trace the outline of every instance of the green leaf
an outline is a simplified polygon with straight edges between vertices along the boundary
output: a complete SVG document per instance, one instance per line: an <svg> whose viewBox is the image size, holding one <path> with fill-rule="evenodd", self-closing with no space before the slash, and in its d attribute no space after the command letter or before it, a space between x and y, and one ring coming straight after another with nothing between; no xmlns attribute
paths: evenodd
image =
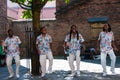
<svg viewBox="0 0 120 80"><path fill-rule="evenodd" d="M26 19L31 18L32 18L32 14L31 10L26 10L22 12L23 14L22 18ZM26 0L9 0L15 3L21 3L23 4L28 1ZM64 3L69 3L71 1L69 0L63 0L66 2ZM27 6L28 5L30 5L32 4L28 2ZM39 0L43 2L47 0L41 0ZM31 2L32 2L32 0L28 0ZM48 0L49 1L54 1L52 0ZM57 1L58 0L56 0L56 1Z"/></svg>
<svg viewBox="0 0 120 80"><path fill-rule="evenodd" d="M9 0L15 3L25 3L27 1L25 0Z"/></svg>
<svg viewBox="0 0 120 80"><path fill-rule="evenodd" d="M41 2L48 1L46 0L41 0L43 1ZM54 1L52 0L48 0L49 1Z"/></svg>
<svg viewBox="0 0 120 80"><path fill-rule="evenodd" d="M64 3L69 3L71 1L69 0L63 0L66 2Z"/></svg>
<svg viewBox="0 0 120 80"><path fill-rule="evenodd" d="M22 18L27 19L31 19L32 18L32 14L31 10L26 10L22 12L23 14Z"/></svg>
<svg viewBox="0 0 120 80"><path fill-rule="evenodd" d="M25 1L27 0L18 0L18 2L23 3L27 2Z"/></svg>

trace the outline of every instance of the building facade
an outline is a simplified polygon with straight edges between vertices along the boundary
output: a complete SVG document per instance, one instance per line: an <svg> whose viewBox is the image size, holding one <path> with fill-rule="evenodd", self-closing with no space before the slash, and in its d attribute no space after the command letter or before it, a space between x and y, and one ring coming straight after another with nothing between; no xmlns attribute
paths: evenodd
<svg viewBox="0 0 120 80"><path fill-rule="evenodd" d="M4 40L4 39L6 36L6 32L8 24L7 15L7 1L5 0L0 0L0 40Z"/></svg>
<svg viewBox="0 0 120 80"><path fill-rule="evenodd" d="M65 0L57 0L56 5L57 9L56 14L56 22L57 26L56 26L59 31L56 31L58 35L56 37L59 41L57 42L62 42L61 38L62 39L64 39L66 33L67 34L69 31L72 24L73 26L73 24L77 26L78 30L83 36L85 39L85 43L87 48L92 47L96 48L96 41L98 37L100 31L102 31L102 28L105 23L109 23L111 26L115 36L115 39L117 46L119 49L120 51L120 14L120 1L118 0L71 0L70 3L67 4L63 1ZM62 37L58 37L59 34L59 36L61 36Z"/></svg>
<svg viewBox="0 0 120 80"><path fill-rule="evenodd" d="M76 25L79 32L80 33L82 34L85 40L86 49L91 47L96 48L96 41L98 37L100 31L102 31L102 28L105 23L110 23L111 26L115 36L115 41L119 50L120 51L120 15L120 1L118 0L71 0L71 2L67 4L63 1L65 0L57 0L56 3L56 11L55 16L56 14L56 20L41 20L41 26L47 25L48 33L52 36L53 42L53 54L56 55L64 55L64 49L63 47L65 36L69 33L71 25ZM10 24L11 28L13 29L15 34L20 36L21 39L23 43L22 45L23 51L21 52L25 53L21 56L25 56L26 54L26 44L27 46L26 33L25 28L28 27L32 27L32 21L30 20L25 20L19 21L19 20L17 21L12 21L12 24ZM0 19L1 25L0 23L0 28L2 23L2 26L4 22L6 23L3 19ZM120 52L119 52L116 52L116 55L120 55ZM5 12L3 7L0 11L0 13L3 8L4 13ZM1 30L4 31L3 27ZM1 34L3 35L4 34L0 32L0 34ZM6 1L2 0L0 0L4 2ZM2 4L0 1L0 5ZM5 16L5 14L2 15L3 17L3 15ZM7 20L6 19L4 16L5 20ZM2 6L6 7L3 5L2 5ZM0 16L1 17L1 13Z"/></svg>

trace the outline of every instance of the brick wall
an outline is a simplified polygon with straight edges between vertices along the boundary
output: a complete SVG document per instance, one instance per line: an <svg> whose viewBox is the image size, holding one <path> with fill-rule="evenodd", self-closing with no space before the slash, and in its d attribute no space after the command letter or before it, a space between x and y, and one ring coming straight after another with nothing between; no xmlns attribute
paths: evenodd
<svg viewBox="0 0 120 80"><path fill-rule="evenodd" d="M70 3L66 4L62 1L61 0L57 0L57 8L56 15L58 28L65 28L61 31L65 31L64 33L60 33L61 37L62 36L69 31L70 26L73 24L75 24L77 27L79 32L82 34L86 41L86 45L89 47L95 47L96 45L96 40L93 40L91 36L92 35L91 31L94 30L90 27L91 23L88 22L88 18L94 17L98 17L98 18L106 16L108 17L108 22L112 27L112 31L114 32L115 38L117 45L120 51L120 14L119 16L120 12L120 1L118 0L75 0L78 1L77 3L73 2L71 2L75 4L68 4ZM117 52L116 54L118 54Z"/></svg>
<svg viewBox="0 0 120 80"><path fill-rule="evenodd" d="M32 27L32 21L31 20L29 21L13 21L11 26L12 30L13 28L14 34L19 36L22 42L22 47L21 45L22 49L21 50L22 54L21 55L23 58L26 57L26 52L27 54L26 49L27 46L28 48L28 43L27 45L28 41L28 36L26 39L26 35L25 28L28 27ZM43 20L39 23L41 23L41 26L47 25L48 27L47 26L48 33L52 36L53 40L53 42L54 52L53 50L54 55L57 55L57 52L55 48L56 48L57 41L56 43L55 41L55 37L53 37L57 34L55 33L56 29L55 31L56 25L56 21L54 20L47 20L45 21Z"/></svg>
<svg viewBox="0 0 120 80"><path fill-rule="evenodd" d="M8 25L7 22L7 0L0 0L0 40L3 40L5 38L6 34L6 30Z"/></svg>
<svg viewBox="0 0 120 80"><path fill-rule="evenodd" d="M85 39L87 48L88 47L95 47L96 43L96 40L94 39L92 39L91 34L93 33L91 33L93 29L89 26L92 24L88 22L88 18L95 17L101 17L106 16L108 17L108 21L111 25L115 36L115 40L120 51L120 18L119 12L120 14L120 3L118 1L120 0L89 0L89 1L81 5L78 5L78 4L71 8L72 5L68 6L68 8L65 7L65 10L67 10L62 12L64 13L58 14L56 16L57 20L47 20L45 21L43 20L40 22L42 26L45 25L49 26L48 27L48 33L52 36L53 40L53 54L56 55L64 55L64 51L62 45L63 47L63 41L65 37L65 35L69 33L70 27L73 23L74 24L77 26L78 30L83 36ZM16 35L20 36L21 39L23 44L22 45L22 53L24 54L21 54L24 58L26 54L26 43L27 41L25 39L25 27L27 26L32 27L32 22L30 21L13 21L12 23L9 21L12 24L9 27L13 29L15 34ZM58 11L61 7L61 5L67 5L62 1L64 0L57 0L57 9ZM119 53L115 53L118 55L120 55Z"/></svg>

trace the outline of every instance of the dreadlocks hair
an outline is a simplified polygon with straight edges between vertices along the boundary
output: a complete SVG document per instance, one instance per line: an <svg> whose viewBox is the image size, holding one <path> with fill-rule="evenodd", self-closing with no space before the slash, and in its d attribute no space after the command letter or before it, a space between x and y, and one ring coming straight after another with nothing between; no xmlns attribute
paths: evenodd
<svg viewBox="0 0 120 80"><path fill-rule="evenodd" d="M110 24L106 23L104 26L108 25L106 26L110 27L108 28L108 32L110 32L112 30ZM103 31L105 31L104 27L103 27Z"/></svg>
<svg viewBox="0 0 120 80"><path fill-rule="evenodd" d="M69 41L71 41L72 29L74 26L76 28L76 25L72 25L71 28L70 32ZM78 41L79 39L79 34L77 30L76 29L77 38Z"/></svg>

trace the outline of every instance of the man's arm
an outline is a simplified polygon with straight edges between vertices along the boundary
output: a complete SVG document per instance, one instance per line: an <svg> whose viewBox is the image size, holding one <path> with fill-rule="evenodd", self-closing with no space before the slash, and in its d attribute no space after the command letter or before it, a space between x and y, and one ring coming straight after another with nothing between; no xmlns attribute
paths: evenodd
<svg viewBox="0 0 120 80"><path fill-rule="evenodd" d="M36 44L36 48L39 55L40 53L40 51L38 47L38 44Z"/></svg>
<svg viewBox="0 0 120 80"><path fill-rule="evenodd" d="M7 54L7 37L4 42L4 50Z"/></svg>
<svg viewBox="0 0 120 80"><path fill-rule="evenodd" d="M53 46L52 48L53 44L51 43L50 42L50 47L53 52Z"/></svg>
<svg viewBox="0 0 120 80"><path fill-rule="evenodd" d="M82 42L81 44L83 48L83 52L84 51L86 50L85 43L86 42Z"/></svg>
<svg viewBox="0 0 120 80"><path fill-rule="evenodd" d="M114 39L115 41L114 36L114 34L112 34L112 46L115 51L119 51L118 50L116 46L115 43Z"/></svg>
<svg viewBox="0 0 120 80"><path fill-rule="evenodd" d="M116 46L114 41L112 41L112 46L115 51L119 51L118 50Z"/></svg>
<svg viewBox="0 0 120 80"><path fill-rule="evenodd" d="M38 38L37 36L36 43L36 48L39 55L41 51L39 49L38 44L40 43Z"/></svg>
<svg viewBox="0 0 120 80"><path fill-rule="evenodd" d="M97 51L101 48L99 47L100 45L100 40L97 40Z"/></svg>
<svg viewBox="0 0 120 80"><path fill-rule="evenodd" d="M16 35L17 42L19 46L19 50L21 53L22 50L22 46L21 48L22 43L19 37L17 36Z"/></svg>

